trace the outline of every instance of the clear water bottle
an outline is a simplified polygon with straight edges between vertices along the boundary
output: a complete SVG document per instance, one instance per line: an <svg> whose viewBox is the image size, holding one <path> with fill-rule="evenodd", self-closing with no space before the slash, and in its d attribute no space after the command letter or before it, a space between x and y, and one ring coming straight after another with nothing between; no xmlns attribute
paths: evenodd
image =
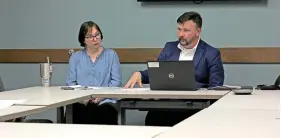
<svg viewBox="0 0 281 138"><path fill-rule="evenodd" d="M40 70L41 82L42 86L47 87L49 87L51 85L52 69L52 65L53 64L49 63L49 58L47 58L48 62L46 63L41 63L40 66Z"/></svg>

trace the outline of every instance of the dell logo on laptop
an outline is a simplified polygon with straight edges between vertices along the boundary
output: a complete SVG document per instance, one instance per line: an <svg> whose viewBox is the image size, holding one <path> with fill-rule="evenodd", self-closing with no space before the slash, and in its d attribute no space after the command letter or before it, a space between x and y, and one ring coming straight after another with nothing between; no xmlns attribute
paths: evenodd
<svg viewBox="0 0 281 138"><path fill-rule="evenodd" d="M174 78L174 74L173 73L169 73L169 78L173 79Z"/></svg>

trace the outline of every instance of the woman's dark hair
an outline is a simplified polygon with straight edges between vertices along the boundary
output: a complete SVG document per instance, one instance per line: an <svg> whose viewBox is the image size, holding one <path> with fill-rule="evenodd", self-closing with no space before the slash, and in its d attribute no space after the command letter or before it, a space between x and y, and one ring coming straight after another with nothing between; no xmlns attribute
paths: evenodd
<svg viewBox="0 0 281 138"><path fill-rule="evenodd" d="M85 39L85 36L89 30L93 27L95 27L97 29L101 36L101 39L103 39L103 35L101 30L97 24L92 21L89 21L85 22L81 25L79 33L78 38L79 41L81 46L84 47L85 47L85 41L84 43Z"/></svg>

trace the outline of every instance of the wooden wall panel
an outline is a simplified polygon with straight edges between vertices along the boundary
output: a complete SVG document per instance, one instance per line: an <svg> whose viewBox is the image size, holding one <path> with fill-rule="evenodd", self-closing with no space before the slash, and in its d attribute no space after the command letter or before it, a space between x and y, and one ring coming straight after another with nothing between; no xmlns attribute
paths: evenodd
<svg viewBox="0 0 281 138"><path fill-rule="evenodd" d="M261 47L257 48L250 47L252 48L219 48L222 54L222 58L224 63L233 64L239 63L243 64L254 63L258 64L262 63L269 64L280 64L280 51L279 47ZM69 54L68 53L69 49L0 49L0 63L37 63L46 62L46 57L49 56L50 58L50 62L55 63L67 63L69 58ZM118 48L114 49L117 53L121 63L143 63L147 61L156 60L158 56L161 51L161 48ZM74 49L76 51L80 49Z"/></svg>
<svg viewBox="0 0 281 138"><path fill-rule="evenodd" d="M221 48L220 50L222 55L222 59L224 63L278 63L279 65L280 61L280 48L278 47L270 47L264 48L266 47L263 47L259 48Z"/></svg>

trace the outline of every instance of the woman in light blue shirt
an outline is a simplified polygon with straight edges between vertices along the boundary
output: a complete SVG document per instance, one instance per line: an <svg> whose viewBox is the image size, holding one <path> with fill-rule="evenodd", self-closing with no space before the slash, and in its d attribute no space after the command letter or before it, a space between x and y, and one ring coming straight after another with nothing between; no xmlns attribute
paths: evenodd
<svg viewBox="0 0 281 138"><path fill-rule="evenodd" d="M100 87L119 87L121 84L121 77L120 64L118 56L116 52L111 49L108 49L102 46L101 45L103 39L103 35L98 25L92 21L88 21L83 23L80 28L78 39L83 49L72 54L69 61L69 67L66 81L66 85L70 86L73 85L89 86ZM111 105L116 103L116 99L105 99L93 97L92 99L83 101L82 103L77 103L73 104L73 123L84 124L117 124L118 116L116 109Z"/></svg>

